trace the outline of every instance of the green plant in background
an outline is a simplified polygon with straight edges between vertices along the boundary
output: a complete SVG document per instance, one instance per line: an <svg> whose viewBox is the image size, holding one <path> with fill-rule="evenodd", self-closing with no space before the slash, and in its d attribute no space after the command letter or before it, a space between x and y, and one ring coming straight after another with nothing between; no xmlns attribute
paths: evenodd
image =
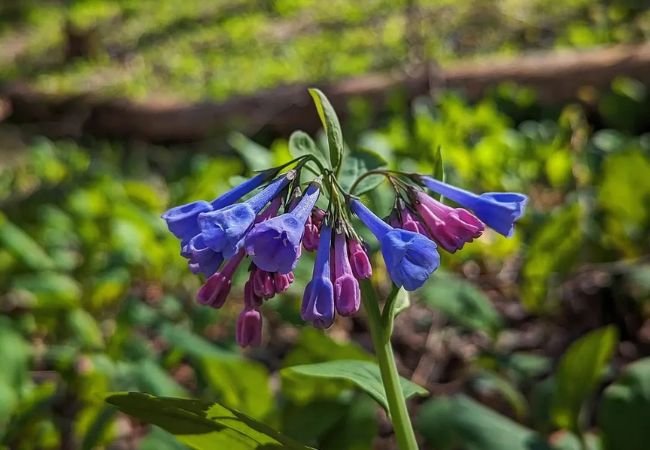
<svg viewBox="0 0 650 450"><path fill-rule="evenodd" d="M360 378L372 390L367 395L358 382L323 366L335 378L325 378L304 366L340 360L375 360L356 344L336 342L310 327L286 334L301 324L298 301L311 275L312 258L306 253L294 271L297 279L281 299L266 303L267 345L244 356L235 349L235 327L244 279L236 275L230 301L219 312L190 302L199 285L178 256L178 242L168 236L158 216L166 206L209 197L237 183L245 162L251 171L284 163L302 144L300 133L289 141L277 140L267 149L240 136L231 140L244 157L208 150L203 153L91 142L93 149L63 141L36 140L4 161L0 176L2 211L0 242L2 329L0 383L2 444L10 448L59 448L64 441L85 449L123 443L124 420L100 400L109 392L137 390L161 397L201 397L204 403L167 405L175 417L220 404L270 426L295 441L322 449L369 448L380 432L373 399L379 378ZM410 111L394 111L383 126L370 130L351 129L345 133L350 149L374 148L392 170L435 174L439 147L444 151L446 180L476 190L526 190L534 200L513 239L487 235L466 246L463 252L442 255L442 270L409 299L420 308L444 313L406 323L409 313L398 317L394 333L405 374L415 366L403 352L405 325L421 333L431 328L436 350L426 358L441 357L458 342L481 342L463 361L449 392L463 391L471 396L439 395L439 374L421 379L415 370L413 380L435 392L435 398L416 400L414 422L425 447L520 449L527 445L580 449L581 441L592 448L598 440L605 449L644 449L644 421L650 404L643 388L648 378L643 359L617 375L622 355L610 359L617 337L627 346L637 338L635 321L647 319L648 267L642 256L648 252L644 164L650 152L648 137L616 129L591 130L578 107L568 105L561 113L519 123L512 99L502 91L472 106L450 93L432 102L419 100ZM552 364L560 349L512 345L518 329L534 330L538 321L550 329L542 338L550 342L558 335L575 342L556 365ZM590 287L589 307L564 325L561 311L576 297L576 280ZM141 448L181 448L170 435L155 428L141 440ZM392 204L383 184L366 195L372 209L388 216ZM502 311L522 294L528 312L522 319ZM595 275L611 295L594 297L588 276ZM617 333L610 327L578 339L585 329L615 321ZM385 296L383 269L375 265L378 290ZM581 325L582 317L608 313L599 321ZM617 93L622 109L634 98ZM326 137L315 139L314 149L326 148ZM2 128L3 148L13 142ZM169 428L182 441L186 436L182 429ZM601 399L596 392L613 380ZM511 104L509 116L501 112L505 102ZM318 421L308 418L315 409L319 411ZM513 436L506 442L495 438L499 435ZM373 239L364 234L374 255Z"/></svg>

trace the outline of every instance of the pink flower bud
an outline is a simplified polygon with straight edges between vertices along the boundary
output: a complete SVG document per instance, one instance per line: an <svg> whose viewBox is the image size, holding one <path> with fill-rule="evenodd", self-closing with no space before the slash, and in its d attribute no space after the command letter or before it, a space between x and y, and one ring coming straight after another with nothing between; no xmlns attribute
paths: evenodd
<svg viewBox="0 0 650 450"><path fill-rule="evenodd" d="M197 294L197 299L199 303L217 308L221 308L223 305L230 291L232 282L232 279L218 272L208 278L203 286L199 290Z"/></svg>
<svg viewBox="0 0 650 450"><path fill-rule="evenodd" d="M304 247L307 251L315 251L318 247L319 240L320 236L318 227L312 222L305 225L305 231L302 242Z"/></svg>
<svg viewBox="0 0 650 450"><path fill-rule="evenodd" d="M253 283L253 289L256 296L266 299L272 298L275 294L275 287L272 275L271 273L264 271L258 268L255 268L251 275Z"/></svg>
<svg viewBox="0 0 650 450"><path fill-rule="evenodd" d="M289 287L293 281L294 277L293 272L286 274L281 274L277 272L273 274L276 293L280 293L285 292Z"/></svg>
<svg viewBox="0 0 650 450"><path fill-rule="evenodd" d="M253 281L250 277L249 280L245 283L244 288L244 301L246 309L255 309L262 305L263 299L255 294L253 286Z"/></svg>
<svg viewBox="0 0 650 450"><path fill-rule="evenodd" d="M372 277L372 268L367 253L361 244L356 239L348 239L347 245L348 243L349 260L352 271L354 275L357 279L366 279Z"/></svg>
<svg viewBox="0 0 650 450"><path fill-rule="evenodd" d="M197 294L197 299L199 303L217 308L222 307L230 291L232 283L232 278L235 272L242 260L245 254L242 250L224 265L223 269L209 277L204 284L199 290Z"/></svg>
<svg viewBox="0 0 650 450"><path fill-rule="evenodd" d="M354 276L349 262L345 235L342 233L335 236L334 251L334 278L334 299L337 312L343 316L347 316L355 314L359 310L360 304L360 290L358 282Z"/></svg>
<svg viewBox="0 0 650 450"><path fill-rule="evenodd" d="M410 231L421 234L425 236L430 237L428 232L421 222L411 212L408 208L404 208L400 210L401 220L401 228L405 230Z"/></svg>
<svg viewBox="0 0 650 450"><path fill-rule="evenodd" d="M236 332L236 338L237 342L241 347L254 346L259 346L261 342L262 330L262 317L260 312L255 309L244 309L240 314L237 321Z"/></svg>
<svg viewBox="0 0 650 450"><path fill-rule="evenodd" d="M417 196L418 201L416 208L423 220L430 233L431 237L442 247L446 250L452 253L462 248L466 242L470 242L481 235L484 229L484 225L480 220L467 210L460 208L453 208L443 204L421 192Z"/></svg>

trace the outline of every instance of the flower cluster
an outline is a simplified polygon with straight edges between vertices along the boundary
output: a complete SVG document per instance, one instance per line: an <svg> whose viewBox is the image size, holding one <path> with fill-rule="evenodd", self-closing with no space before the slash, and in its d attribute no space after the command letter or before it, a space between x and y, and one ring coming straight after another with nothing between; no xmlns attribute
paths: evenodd
<svg viewBox="0 0 650 450"><path fill-rule="evenodd" d="M234 274L247 257L250 262L248 268L249 277L245 284L243 307L237 323L237 341L241 346L258 345L261 339L262 319L260 308L265 301L287 290L294 280L293 271L303 250L316 252L312 278L304 290L301 313L303 319L320 328L330 327L336 315L349 316L358 312L361 302L360 281L371 277L372 269L366 248L352 224L351 212L372 232L378 242L389 275L395 285L411 291L422 286L439 265L438 246L453 253L481 235L487 226L506 236L511 236L515 222L523 214L527 197L517 193L486 193L478 195L427 176L384 170L372 171L388 178L395 191L395 206L387 220L382 220L353 195L355 182L350 192L343 191L331 170L321 168L323 174L304 186L300 184L300 171L312 158L303 156L282 167L262 172L210 202L197 201L170 209L162 216L171 232L180 240L182 256L186 258L191 271L207 277L197 296L199 303L216 308L223 306L231 289ZM460 208L450 207L426 193L426 188L451 200ZM326 211L315 205L324 190L329 204ZM282 168L296 164L294 169L283 172Z"/></svg>

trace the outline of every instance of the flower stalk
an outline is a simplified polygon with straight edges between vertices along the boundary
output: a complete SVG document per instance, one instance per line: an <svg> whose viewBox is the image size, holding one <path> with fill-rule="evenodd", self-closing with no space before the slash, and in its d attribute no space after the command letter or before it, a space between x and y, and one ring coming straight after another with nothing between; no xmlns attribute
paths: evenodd
<svg viewBox="0 0 650 450"><path fill-rule="evenodd" d="M408 411L405 398L402 390L393 352L391 346L392 320L386 320L386 314L392 315L392 306L399 289L393 289L385 304L383 315L379 307L379 300L375 290L370 280L361 280L362 302L367 314L368 322L375 351L388 403L389 414L400 450L419 450Z"/></svg>

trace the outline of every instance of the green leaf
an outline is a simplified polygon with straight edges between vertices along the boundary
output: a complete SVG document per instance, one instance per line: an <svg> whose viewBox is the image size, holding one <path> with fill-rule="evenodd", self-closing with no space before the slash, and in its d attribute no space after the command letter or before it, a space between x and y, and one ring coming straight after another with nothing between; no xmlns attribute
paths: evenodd
<svg viewBox="0 0 650 450"><path fill-rule="evenodd" d="M307 155L313 155L325 168L331 168L328 156L324 152L308 134L302 131L294 131L289 138L289 151L292 157L296 158Z"/></svg>
<svg viewBox="0 0 650 450"><path fill-rule="evenodd" d="M556 426L576 432L580 432L580 414L585 400L594 392L615 349L617 341L617 331L612 325L591 332L582 337L571 345L560 360L555 376L555 390L551 407L551 417Z"/></svg>
<svg viewBox="0 0 650 450"><path fill-rule="evenodd" d="M340 166L343 154L343 136L338 118L331 104L325 95L319 89L311 88L309 92L314 102L328 139L330 165L337 173Z"/></svg>
<svg viewBox="0 0 650 450"><path fill-rule="evenodd" d="M374 361L373 356L365 351L357 344L352 342L342 343L337 342L319 330L309 327L304 327L295 346L289 354L284 358L283 365L285 367L339 360L359 360ZM319 400L330 400L338 398L343 391L349 388L348 383L334 379L326 380L314 378L309 379L303 378L285 377L282 381L282 392L283 396L298 404L306 404Z"/></svg>
<svg viewBox="0 0 650 450"><path fill-rule="evenodd" d="M502 326L501 317L485 294L474 286L470 282L445 272L438 271L420 291L423 300L427 305L444 313L452 322L472 330L480 330L492 334L496 333Z"/></svg>
<svg viewBox="0 0 650 450"><path fill-rule="evenodd" d="M24 264L31 269L40 270L54 269L54 263L41 246L22 230L11 222L0 212L0 247L7 249L10 253Z"/></svg>
<svg viewBox="0 0 650 450"><path fill-rule="evenodd" d="M460 395L455 397L440 397L432 399L424 404L416 420L416 427L423 436L430 447L440 450L449 450L459 448L466 450L548 450L549 448L541 436L532 431L465 396Z"/></svg>
<svg viewBox="0 0 650 450"><path fill-rule="evenodd" d="M346 155L343 163L338 181L345 190L349 191L351 187L357 178L371 170L387 166L386 160L378 154L369 150L360 149ZM384 177L380 175L370 175L357 184L353 193L355 195L361 195L376 188L380 183L384 181Z"/></svg>
<svg viewBox="0 0 650 450"><path fill-rule="evenodd" d="M69 329L73 334L77 342L85 349L100 349L104 347L104 343L102 331L97 323L90 313L80 308L76 308L66 314L66 321Z"/></svg>
<svg viewBox="0 0 650 450"><path fill-rule="evenodd" d="M41 309L65 309L78 306L81 298L81 289L78 283L72 278L63 274L52 272L44 272L42 273L31 273L15 277L13 281L13 289L24 292L28 297L31 307Z"/></svg>
<svg viewBox="0 0 650 450"><path fill-rule="evenodd" d="M266 148L258 144L239 132L232 132L228 137L228 142L237 152L242 158L251 171L261 171L273 166L273 157L270 151Z"/></svg>
<svg viewBox="0 0 650 450"><path fill-rule="evenodd" d="M648 427L648 417L650 417L650 358L645 358L628 366L621 377L605 390L599 410L599 421L602 432L605 450L646 450L650 441L650 427Z"/></svg>
<svg viewBox="0 0 650 450"><path fill-rule="evenodd" d="M107 402L117 407L123 412L146 422L160 427L176 436L178 440L197 450L210 450L221 448L232 450L263 449L288 449L303 450L308 448L286 437L269 427L235 410L219 404L187 399L164 397L157 397L145 394L132 392L112 395L107 398Z"/></svg>
<svg viewBox="0 0 650 450"><path fill-rule="evenodd" d="M290 376L301 375L311 377L346 380L352 382L375 399L384 409L388 410L388 403L381 377L379 366L375 363L366 361L350 360L340 360L314 364L294 366L283 369L282 376ZM408 398L415 395L427 395L428 393L426 389L404 378L400 378L401 387L405 397Z"/></svg>
<svg viewBox="0 0 650 450"><path fill-rule="evenodd" d="M393 284L392 290L387 300L382 313L382 318L387 335L392 335L395 317L410 306L410 295L405 289L399 288Z"/></svg>

